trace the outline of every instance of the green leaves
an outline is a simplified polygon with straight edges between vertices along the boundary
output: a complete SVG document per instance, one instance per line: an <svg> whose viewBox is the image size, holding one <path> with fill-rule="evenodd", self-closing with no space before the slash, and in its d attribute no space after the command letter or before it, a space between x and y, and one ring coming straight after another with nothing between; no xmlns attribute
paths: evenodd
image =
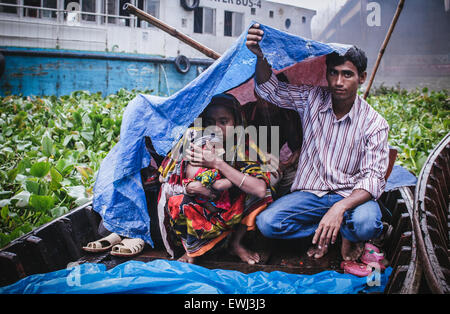
<svg viewBox="0 0 450 314"><path fill-rule="evenodd" d="M83 186L75 186L71 187L67 187L68 195L73 198L76 205L79 206L80 206L86 203L90 200L86 192L86 188Z"/></svg>
<svg viewBox="0 0 450 314"><path fill-rule="evenodd" d="M41 178L45 176L49 171L51 167L51 164L47 162L38 162L34 164L33 164L30 170L30 174L36 177Z"/></svg>
<svg viewBox="0 0 450 314"><path fill-rule="evenodd" d="M37 195L33 194L30 196L29 203L33 209L34 208L36 211L45 212L53 208L54 206L54 200L51 196Z"/></svg>
<svg viewBox="0 0 450 314"><path fill-rule="evenodd" d="M29 199L31 194L27 190L23 190L11 198L11 203L15 203L12 201L17 201L15 204L16 207L21 208L26 207L29 203Z"/></svg>
<svg viewBox="0 0 450 314"><path fill-rule="evenodd" d="M92 94L82 91L73 92L70 96L26 97L12 96L0 97L0 236L0 247L26 232L67 212L71 209L91 200L95 176L103 159L119 138L123 111L128 102L136 96L138 92L121 90L117 94L102 97L100 93Z"/></svg>
<svg viewBox="0 0 450 314"><path fill-rule="evenodd" d="M47 157L50 157L53 153L53 142L49 136L48 134L45 134L42 139L43 154Z"/></svg>
<svg viewBox="0 0 450 314"><path fill-rule="evenodd" d="M50 185L50 189L54 191L59 190L57 189L61 188L61 181L63 180L63 176L62 175L56 168L52 167L50 171L51 180Z"/></svg>
<svg viewBox="0 0 450 314"><path fill-rule="evenodd" d="M417 176L424 164L429 154L443 137L449 132L450 118L450 99L447 91L430 91L426 89L409 92L403 90L389 89L383 88L376 91L375 95L368 98L368 102L386 119L390 126L389 139L389 144L397 148L399 154L396 162L411 171Z"/></svg>
<svg viewBox="0 0 450 314"><path fill-rule="evenodd" d="M2 207L0 211L0 215L1 219L6 220L9 216L9 207L7 206L3 206L5 207Z"/></svg>

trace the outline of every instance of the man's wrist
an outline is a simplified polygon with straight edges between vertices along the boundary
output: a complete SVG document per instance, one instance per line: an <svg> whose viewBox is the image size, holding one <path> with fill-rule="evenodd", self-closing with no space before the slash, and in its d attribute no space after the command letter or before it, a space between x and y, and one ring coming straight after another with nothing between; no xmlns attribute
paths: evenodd
<svg viewBox="0 0 450 314"><path fill-rule="evenodd" d="M261 55L257 55L257 61L260 62L264 63L268 65L268 62L266 58L262 53Z"/></svg>
<svg viewBox="0 0 450 314"><path fill-rule="evenodd" d="M337 205L342 212L343 213L348 210L356 207L362 204L371 199L371 197L370 193L362 189L355 189L352 193L352 194L334 204Z"/></svg>
<svg viewBox="0 0 450 314"><path fill-rule="evenodd" d="M338 212L343 215L345 212L351 208L346 199L345 198L340 201L339 201L334 204L335 210L336 210L340 211Z"/></svg>

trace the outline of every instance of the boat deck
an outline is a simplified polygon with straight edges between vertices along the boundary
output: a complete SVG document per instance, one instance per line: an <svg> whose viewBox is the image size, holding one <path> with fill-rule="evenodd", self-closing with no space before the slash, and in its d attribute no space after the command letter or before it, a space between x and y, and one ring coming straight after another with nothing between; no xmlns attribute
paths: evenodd
<svg viewBox="0 0 450 314"><path fill-rule="evenodd" d="M250 265L242 261L236 256L229 253L225 247L213 253L206 254L196 259L196 264L211 269L226 269L239 271L243 273L250 273L258 271L272 272L273 271L280 271L297 274L314 274L326 270L331 270L339 272L343 272L340 268L341 257L338 243L330 247L329 252L323 257L319 259L315 259L307 256L306 252L311 244L311 238L299 240L276 240L264 238L258 231L251 231L243 240L245 246L257 252L260 256L261 260L258 264ZM157 259L171 259L162 247L158 246L154 248L146 244L143 252L136 256L132 257L119 257L110 255L109 252L99 253L86 253L76 262L81 263L89 262L105 264L108 269L129 260L135 260L144 262L148 262Z"/></svg>

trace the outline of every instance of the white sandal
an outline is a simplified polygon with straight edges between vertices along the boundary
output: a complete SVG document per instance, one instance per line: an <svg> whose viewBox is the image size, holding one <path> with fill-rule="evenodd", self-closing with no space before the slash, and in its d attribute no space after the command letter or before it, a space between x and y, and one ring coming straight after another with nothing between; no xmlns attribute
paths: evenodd
<svg viewBox="0 0 450 314"><path fill-rule="evenodd" d="M120 243L122 239L119 235L115 233L111 233L111 234L107 236L96 241L90 242L86 246L82 247L82 249L88 252L103 252L108 250L116 244Z"/></svg>
<svg viewBox="0 0 450 314"><path fill-rule="evenodd" d="M125 238L127 239L123 239L120 243L113 246L111 251L110 254L114 256L119 256L123 257L125 256L127 257L136 255L140 253L144 249L145 243L142 239L136 238Z"/></svg>

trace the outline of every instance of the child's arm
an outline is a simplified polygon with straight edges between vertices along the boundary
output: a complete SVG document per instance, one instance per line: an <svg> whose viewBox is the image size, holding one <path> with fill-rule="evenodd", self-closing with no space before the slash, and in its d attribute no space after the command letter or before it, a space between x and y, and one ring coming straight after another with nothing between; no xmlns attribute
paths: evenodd
<svg viewBox="0 0 450 314"><path fill-rule="evenodd" d="M186 166L186 178L193 179L195 175L199 168L194 166L189 162L188 162Z"/></svg>
<svg viewBox="0 0 450 314"><path fill-rule="evenodd" d="M216 189L214 190L222 191L230 189L233 185L230 180L229 180L225 178L217 180L212 184L212 188Z"/></svg>

